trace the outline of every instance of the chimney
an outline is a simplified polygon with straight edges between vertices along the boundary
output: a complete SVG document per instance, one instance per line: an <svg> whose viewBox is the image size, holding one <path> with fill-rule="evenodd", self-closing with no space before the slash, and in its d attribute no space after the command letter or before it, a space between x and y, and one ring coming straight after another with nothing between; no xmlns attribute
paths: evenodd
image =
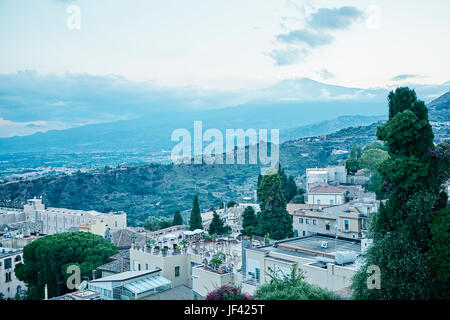
<svg viewBox="0 0 450 320"><path fill-rule="evenodd" d="M92 270L92 279L95 280L96 278L96 270Z"/></svg>
<svg viewBox="0 0 450 320"><path fill-rule="evenodd" d="M44 291L44 300L48 300L48 289L47 284L45 284Z"/></svg>

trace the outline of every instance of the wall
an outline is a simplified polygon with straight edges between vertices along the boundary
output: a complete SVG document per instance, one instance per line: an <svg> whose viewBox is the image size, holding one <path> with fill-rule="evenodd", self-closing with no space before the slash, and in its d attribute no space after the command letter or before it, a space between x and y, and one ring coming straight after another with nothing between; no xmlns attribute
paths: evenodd
<svg viewBox="0 0 450 320"><path fill-rule="evenodd" d="M223 285L228 284L234 285L233 273L221 274L212 271L204 270L202 266L193 268L192 272L193 278L193 283L192 287L193 291L200 295L204 297L210 292L218 288Z"/></svg>

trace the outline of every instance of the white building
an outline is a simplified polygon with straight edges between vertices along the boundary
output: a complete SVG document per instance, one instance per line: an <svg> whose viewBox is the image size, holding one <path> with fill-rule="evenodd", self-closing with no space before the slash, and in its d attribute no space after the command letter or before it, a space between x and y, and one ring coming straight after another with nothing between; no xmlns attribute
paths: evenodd
<svg viewBox="0 0 450 320"><path fill-rule="evenodd" d="M308 190L307 202L308 204L327 205L340 205L346 202L345 195L346 191L338 187L327 185L323 185L315 187Z"/></svg>
<svg viewBox="0 0 450 320"><path fill-rule="evenodd" d="M112 230L123 229L127 227L126 213L120 212L103 213L92 210L89 211L50 207L46 208L41 199L36 198L32 199L29 199L22 210L15 209L15 220L22 219L26 219L23 221L29 221L41 224L41 233L49 235L64 232L77 231L80 225L91 223L94 221L99 221L103 223ZM8 208L0 208L0 211L8 212L11 214L12 211L6 209ZM12 219L10 216L8 220Z"/></svg>
<svg viewBox="0 0 450 320"><path fill-rule="evenodd" d="M0 247L0 292L5 299L13 299L17 293L20 294L26 289L26 285L22 281L18 280L16 276L14 271L15 265L22 262L23 251L20 249L16 249L6 248Z"/></svg>
<svg viewBox="0 0 450 320"><path fill-rule="evenodd" d="M307 192L310 188L325 184L329 184L334 185L343 184L347 183L347 171L345 166L329 166L325 168L306 168L306 186Z"/></svg>

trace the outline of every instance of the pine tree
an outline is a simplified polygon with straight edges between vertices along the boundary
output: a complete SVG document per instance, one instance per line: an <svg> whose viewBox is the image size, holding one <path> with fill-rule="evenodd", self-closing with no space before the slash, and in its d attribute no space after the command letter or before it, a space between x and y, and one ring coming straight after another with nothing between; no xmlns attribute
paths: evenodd
<svg viewBox="0 0 450 320"><path fill-rule="evenodd" d="M202 220L200 212L200 209L198 200L198 196L195 196L193 202L193 206L191 211L190 222L189 220L190 230L192 231L198 229L203 229Z"/></svg>
<svg viewBox="0 0 450 320"><path fill-rule="evenodd" d="M211 221L208 232L211 235L215 234L218 235L226 234L228 232L232 230L229 226L225 226L224 224L224 220L218 215L216 211L214 211L213 214L213 218Z"/></svg>
<svg viewBox="0 0 450 320"><path fill-rule="evenodd" d="M258 215L257 235L263 236L268 233L269 233L272 239L278 240L294 236L293 235L292 216L286 211L286 201L282 191L281 181L278 172L277 172L264 175L260 185L261 205L261 211Z"/></svg>
<svg viewBox="0 0 450 320"><path fill-rule="evenodd" d="M172 225L176 226L177 225L183 225L183 219L181 215L180 211L177 210L174 215Z"/></svg>
<svg viewBox="0 0 450 320"><path fill-rule="evenodd" d="M399 88L389 94L389 121L377 128L377 137L386 143L389 155L377 168L382 178L384 191L390 196L385 205L381 205L379 210L372 220L370 229L374 242L365 255L366 262L353 279L354 298L363 299L426 299L443 297L438 288L435 268L432 265L429 243L430 237L430 225L440 204L440 190L443 182L449 177L448 159L434 156L437 150L434 146L432 129L428 121L427 109L424 102L418 100L414 91L407 88ZM380 289L368 289L367 280L370 275L367 270L370 265L378 266L380 270Z"/></svg>

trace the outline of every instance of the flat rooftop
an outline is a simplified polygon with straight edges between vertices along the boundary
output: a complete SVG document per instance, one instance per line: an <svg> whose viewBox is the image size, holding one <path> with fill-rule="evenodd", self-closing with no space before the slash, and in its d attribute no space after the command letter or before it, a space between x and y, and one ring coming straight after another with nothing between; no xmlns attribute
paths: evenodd
<svg viewBox="0 0 450 320"><path fill-rule="evenodd" d="M361 252L361 243L358 241L345 240L337 239L330 237L317 235L309 237L299 238L289 240L279 244L287 244L294 247L301 248L309 250L322 252L325 253L334 254L339 251L353 251L358 254L362 253ZM321 245L323 241L327 242L327 248L323 248Z"/></svg>
<svg viewBox="0 0 450 320"><path fill-rule="evenodd" d="M312 235L314 236L309 236L289 239L276 242L272 245L263 246L249 249L254 250L267 252L280 253L304 258L313 259L322 256L333 259L336 252L343 251L353 251L359 256L361 252L361 245L359 241L336 239L335 238L322 235ZM321 245L323 241L327 241L327 247L323 248Z"/></svg>

